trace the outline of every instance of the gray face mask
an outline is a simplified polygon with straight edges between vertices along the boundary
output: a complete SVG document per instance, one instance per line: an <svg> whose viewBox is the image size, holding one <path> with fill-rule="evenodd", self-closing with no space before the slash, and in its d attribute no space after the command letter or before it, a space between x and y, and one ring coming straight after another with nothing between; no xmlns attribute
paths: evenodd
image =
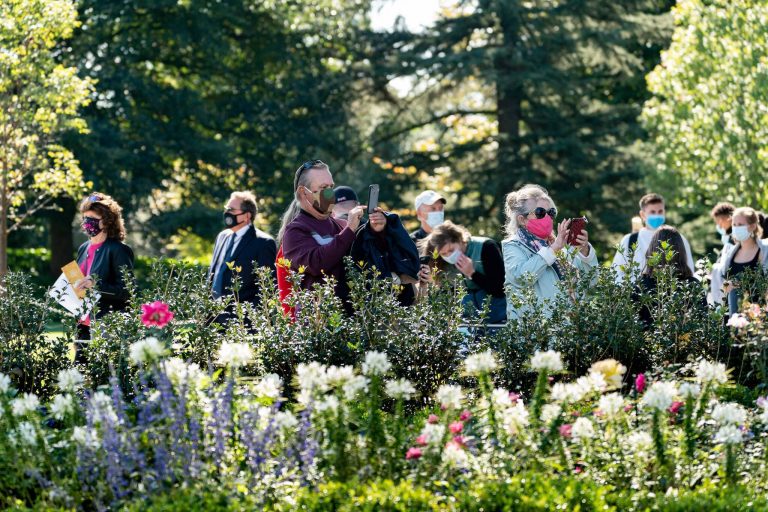
<svg viewBox="0 0 768 512"><path fill-rule="evenodd" d="M441 258L446 262L452 265L455 265L458 261L459 257L463 254L460 250L456 249L448 256L442 256L441 254Z"/></svg>
<svg viewBox="0 0 768 512"><path fill-rule="evenodd" d="M436 228L444 222L444 211L436 211L434 212L428 212L426 222L431 228Z"/></svg>

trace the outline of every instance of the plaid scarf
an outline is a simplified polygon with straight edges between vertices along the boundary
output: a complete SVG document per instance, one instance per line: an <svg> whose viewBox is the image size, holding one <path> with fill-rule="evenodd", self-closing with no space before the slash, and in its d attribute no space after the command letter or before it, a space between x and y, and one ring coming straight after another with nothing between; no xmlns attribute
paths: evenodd
<svg viewBox="0 0 768 512"><path fill-rule="evenodd" d="M539 238L526 229L521 227L518 230L517 237L519 241L533 252L536 253L543 247L549 247L549 243L545 240ZM552 266L557 275L559 280L563 280L563 273L559 262L556 259Z"/></svg>

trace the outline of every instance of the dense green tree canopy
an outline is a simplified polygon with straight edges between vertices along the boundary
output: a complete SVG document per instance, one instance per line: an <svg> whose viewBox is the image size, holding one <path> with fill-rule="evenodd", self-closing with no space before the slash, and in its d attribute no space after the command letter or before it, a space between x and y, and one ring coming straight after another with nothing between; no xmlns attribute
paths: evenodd
<svg viewBox="0 0 768 512"><path fill-rule="evenodd" d="M680 0L673 11L676 27L671 45L662 55L661 64L648 75L648 88L655 96L645 104L643 118L652 135L652 143L658 157L656 161L660 180L681 199L692 205L709 204L725 199L768 209L768 153L765 142L768 138L768 5L765 1L742 0Z"/></svg>

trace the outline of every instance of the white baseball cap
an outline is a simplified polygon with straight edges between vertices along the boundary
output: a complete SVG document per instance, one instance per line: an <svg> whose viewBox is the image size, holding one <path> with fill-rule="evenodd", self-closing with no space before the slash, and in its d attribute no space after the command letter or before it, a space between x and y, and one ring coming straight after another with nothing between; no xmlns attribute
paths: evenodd
<svg viewBox="0 0 768 512"><path fill-rule="evenodd" d="M419 194L415 199L415 206L417 211L421 205L432 205L439 200L446 204L447 202L443 196L436 192L432 190L426 190Z"/></svg>

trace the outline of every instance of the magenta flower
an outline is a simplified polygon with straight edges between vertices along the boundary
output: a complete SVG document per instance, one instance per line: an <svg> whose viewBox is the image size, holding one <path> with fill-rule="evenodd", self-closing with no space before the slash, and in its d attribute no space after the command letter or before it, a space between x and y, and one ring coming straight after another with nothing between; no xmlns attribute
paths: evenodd
<svg viewBox="0 0 768 512"><path fill-rule="evenodd" d="M646 379L644 375L645 374L639 373L641 374L638 374L635 380L635 388L638 394L643 393L644 390L646 386Z"/></svg>
<svg viewBox="0 0 768 512"><path fill-rule="evenodd" d="M452 442L463 447L466 446L466 441L464 437L459 435L455 436L454 435Z"/></svg>
<svg viewBox="0 0 768 512"><path fill-rule="evenodd" d="M174 313L169 310L169 305L161 301L157 301L141 305L142 311L141 321L145 327L150 327L154 326L162 328L168 324L174 317Z"/></svg>
<svg viewBox="0 0 768 512"><path fill-rule="evenodd" d="M672 414L677 414L682 407L684 406L684 402L678 401L673 401L671 405L668 409L668 412Z"/></svg>
<svg viewBox="0 0 768 512"><path fill-rule="evenodd" d="M464 410L460 415L460 420L464 422L468 421L472 416L472 413L468 410Z"/></svg>
<svg viewBox="0 0 768 512"><path fill-rule="evenodd" d="M430 414L427 421L431 424L435 424L439 422L439 418L438 416L434 414Z"/></svg>
<svg viewBox="0 0 768 512"><path fill-rule="evenodd" d="M427 436L424 434L422 434L417 437L415 441L417 445L421 446L425 446L427 443Z"/></svg>
<svg viewBox="0 0 768 512"><path fill-rule="evenodd" d="M422 450L416 447L412 447L407 450L406 457L407 460L416 459L420 458L422 455Z"/></svg>
<svg viewBox="0 0 768 512"><path fill-rule="evenodd" d="M458 434L462 432L464 424L460 421L456 421L458 422L454 422L449 425L449 429L452 434Z"/></svg>
<svg viewBox="0 0 768 512"><path fill-rule="evenodd" d="M559 427L559 432L562 437L567 438L571 438L572 436L572 424L564 424Z"/></svg>
<svg viewBox="0 0 768 512"><path fill-rule="evenodd" d="M510 392L509 395L509 397L512 403L519 401L520 395L514 392Z"/></svg>

